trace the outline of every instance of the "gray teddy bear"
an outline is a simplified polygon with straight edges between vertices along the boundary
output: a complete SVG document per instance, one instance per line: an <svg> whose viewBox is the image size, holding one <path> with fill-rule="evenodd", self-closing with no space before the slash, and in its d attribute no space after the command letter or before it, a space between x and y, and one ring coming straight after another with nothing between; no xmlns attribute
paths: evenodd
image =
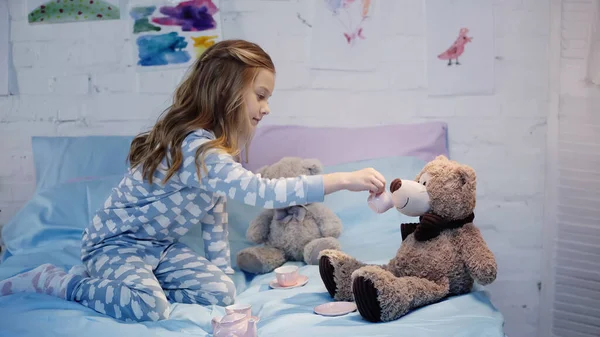
<svg viewBox="0 0 600 337"><path fill-rule="evenodd" d="M237 265L241 270L255 274L262 274L267 273L282 265L287 261L303 261L308 264L317 265L319 261L319 254L322 250L329 249L340 250L340 245L337 239L340 235L342 230L342 222L333 212L321 203L314 203L306 205L300 205L279 209L264 209L250 224L246 234L247 239L253 243L265 245L249 247L240 251L237 255ZM271 179L280 178L297 177L301 175L314 175L323 173L322 163L315 159L305 159L294 157L285 157L272 165L263 167L257 171L262 177Z"/></svg>

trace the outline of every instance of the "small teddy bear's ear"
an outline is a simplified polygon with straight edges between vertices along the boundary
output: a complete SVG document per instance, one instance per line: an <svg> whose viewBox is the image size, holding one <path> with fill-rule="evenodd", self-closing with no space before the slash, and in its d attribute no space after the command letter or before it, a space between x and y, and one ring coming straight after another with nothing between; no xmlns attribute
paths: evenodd
<svg viewBox="0 0 600 337"><path fill-rule="evenodd" d="M260 176L264 176L265 172L269 166L267 165L260 167L257 171L256 169L256 173L262 175Z"/></svg>
<svg viewBox="0 0 600 337"><path fill-rule="evenodd" d="M302 163L303 167L308 171L310 175L315 175L319 174L323 172L323 170L321 162L317 159L304 159Z"/></svg>

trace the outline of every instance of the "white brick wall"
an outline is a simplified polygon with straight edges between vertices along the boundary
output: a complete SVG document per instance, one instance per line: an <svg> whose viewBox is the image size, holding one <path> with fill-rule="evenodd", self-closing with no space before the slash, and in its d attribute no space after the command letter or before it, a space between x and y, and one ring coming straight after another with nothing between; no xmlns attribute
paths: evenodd
<svg viewBox="0 0 600 337"><path fill-rule="evenodd" d="M223 31L226 38L245 38L259 43L272 55L278 69L277 86L267 123L283 124L355 126L361 124L374 125L432 120L448 121L452 158L472 165L477 170L480 183L477 222L498 258L499 266L498 281L490 287L492 299L507 318L506 331L509 336L534 336L538 318L538 285L540 278L542 217L543 213L545 144L548 89L549 0L495 0L496 56L496 95L486 96L427 98L426 79L423 0L381 0L383 36L391 41L383 45L378 70L373 73L314 71L307 68L309 51L313 1L301 0L278 1L222 0ZM26 0L9 0L12 23L11 37L17 77L18 95L0 98L0 222L5 224L32 194L34 186L30 137L36 135L133 134L148 126L165 106L182 72L176 71L136 74L132 67L135 61L127 22L121 21L31 26L26 23ZM570 36L563 66L566 79L575 65L568 55L580 55L582 27L577 22L587 14L583 11L572 15L573 24L564 31ZM578 94L584 93L573 78L563 89Z"/></svg>

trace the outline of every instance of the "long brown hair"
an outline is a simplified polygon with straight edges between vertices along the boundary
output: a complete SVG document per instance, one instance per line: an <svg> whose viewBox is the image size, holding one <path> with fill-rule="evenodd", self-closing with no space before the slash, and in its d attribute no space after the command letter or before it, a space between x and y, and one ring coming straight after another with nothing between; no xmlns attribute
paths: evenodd
<svg viewBox="0 0 600 337"><path fill-rule="evenodd" d="M200 165L206 170L204 159L207 150L213 149L222 150L236 157L240 154L242 146L246 146L251 136L250 122L245 113L244 96L245 92L252 84L260 69L266 69L275 73L274 65L269 55L259 45L243 40L224 40L208 48L197 60L175 92L172 105L167 108L151 130L137 135L131 143L128 159L132 168L142 164L142 176L151 183L153 175L163 158L167 157L167 170L163 183L167 181L179 168L182 162L181 144L187 135L197 129L205 129L213 132L216 138L203 144L196 151L196 167L200 175Z"/></svg>

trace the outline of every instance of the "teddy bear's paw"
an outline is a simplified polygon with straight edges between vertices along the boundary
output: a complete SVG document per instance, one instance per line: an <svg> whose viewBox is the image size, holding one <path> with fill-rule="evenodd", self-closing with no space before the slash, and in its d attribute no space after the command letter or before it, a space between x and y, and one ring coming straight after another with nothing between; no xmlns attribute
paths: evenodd
<svg viewBox="0 0 600 337"><path fill-rule="evenodd" d="M325 250L339 250L341 247L338 241L334 238L328 237L320 238L313 240L306 245L304 249L303 257L305 262L310 265L315 265L319 264L319 257L321 252Z"/></svg>
<svg viewBox="0 0 600 337"><path fill-rule="evenodd" d="M237 264L240 269L247 272L255 274L262 274L270 272L286 262L284 252L276 248L270 247L250 247L240 251L237 255Z"/></svg>
<svg viewBox="0 0 600 337"><path fill-rule="evenodd" d="M476 265L474 272L477 282L481 285L488 285L495 281L497 273L497 267L495 262L490 262L484 264Z"/></svg>
<svg viewBox="0 0 600 337"><path fill-rule="evenodd" d="M352 282L351 276L354 271L364 266L364 263L360 262L346 254L335 250L326 250L320 253L319 269L323 282L331 296L336 300L341 301L353 301Z"/></svg>
<svg viewBox="0 0 600 337"><path fill-rule="evenodd" d="M373 322L381 322L381 307L378 298L377 290L372 281L362 276L354 277L353 286L353 291L357 308L361 316L368 321Z"/></svg>
<svg viewBox="0 0 600 337"><path fill-rule="evenodd" d="M324 256L331 258L332 260L341 261L352 259L350 256L337 249L324 249L319 252L318 258L319 260Z"/></svg>
<svg viewBox="0 0 600 337"><path fill-rule="evenodd" d="M334 278L334 268L328 256L321 256L319 263L319 271L323 282L328 292L333 299L335 297L336 289L336 284Z"/></svg>
<svg viewBox="0 0 600 337"><path fill-rule="evenodd" d="M447 280L440 281L436 283L427 279L409 276L405 277L397 277L388 271L375 266L366 266L353 273L353 291L359 313L366 319L370 321L379 321L386 322L395 320L405 315L412 310L439 301L448 294L449 288ZM379 315L375 308L379 307Z"/></svg>
<svg viewBox="0 0 600 337"><path fill-rule="evenodd" d="M362 317L368 321L373 322L384 322L394 320L400 317L408 312L410 304L409 296L406 292L406 284L401 280L404 278L398 278L388 271L378 266L365 266L355 271L352 275L353 282L352 289L358 310Z"/></svg>

